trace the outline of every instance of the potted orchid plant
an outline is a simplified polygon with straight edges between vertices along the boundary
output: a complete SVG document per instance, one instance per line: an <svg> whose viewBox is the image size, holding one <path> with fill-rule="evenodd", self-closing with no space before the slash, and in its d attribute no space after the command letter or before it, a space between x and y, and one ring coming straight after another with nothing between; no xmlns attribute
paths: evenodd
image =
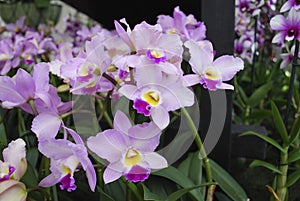
<svg viewBox="0 0 300 201"><path fill-rule="evenodd" d="M230 55L225 55L215 58L215 50L212 43L206 39L206 25L191 14L187 15L176 6L172 16L161 14L155 25L143 22L132 27L123 19L114 21L116 30L110 31L93 22L88 26L77 20L71 19L66 20L66 28L63 33L50 26L40 26L38 30L30 29L23 18L15 23L7 24L1 36L0 47L0 97L2 109L1 134L1 142L4 147L9 146L3 151L4 161L1 165L0 194L14 200L43 200L77 199L81 196L86 196L92 199L115 200L176 200L184 197L188 200L213 200L214 195L238 201L247 201L248 197L240 185L220 166L207 156L214 145L206 145L199 133L199 111L198 102L202 99L196 95L202 87L210 91L235 89L228 81L244 68L243 59ZM188 150L194 142L198 150L179 160ZM9 121L10 117L17 116L17 126L13 126L16 122ZM176 131L168 132L175 123L179 125ZM24 172L27 159L29 165L25 175L20 181ZM165 191L157 191L157 186ZM18 157L11 159L13 153Z"/></svg>

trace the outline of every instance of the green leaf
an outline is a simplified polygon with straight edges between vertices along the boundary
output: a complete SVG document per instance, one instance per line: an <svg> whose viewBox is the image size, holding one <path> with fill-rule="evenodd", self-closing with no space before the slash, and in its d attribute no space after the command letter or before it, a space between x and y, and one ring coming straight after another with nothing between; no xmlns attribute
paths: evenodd
<svg viewBox="0 0 300 201"><path fill-rule="evenodd" d="M126 196L123 195L126 195L126 185L120 179L118 180L108 184L104 185L104 187L103 191L109 196L113 199L119 201L126 201Z"/></svg>
<svg viewBox="0 0 300 201"><path fill-rule="evenodd" d="M260 102L262 100L267 96L268 92L271 88L272 86L272 82L267 82L267 83L261 86L256 90L253 93L250 97L248 101L248 104L252 107L253 107L257 106Z"/></svg>
<svg viewBox="0 0 300 201"><path fill-rule="evenodd" d="M281 152L286 153L286 151L278 142L271 138L267 136L257 133L253 131L249 131L245 132L239 135L240 136L254 135L262 139L275 147L281 151Z"/></svg>
<svg viewBox="0 0 300 201"><path fill-rule="evenodd" d="M294 150L289 153L287 163L295 162L296 161L300 159L300 149L296 149Z"/></svg>
<svg viewBox="0 0 300 201"><path fill-rule="evenodd" d="M274 165L264 161L259 160L255 160L248 166L251 167L260 167L258 166L264 167L270 170L279 174L282 174L282 172L275 166Z"/></svg>
<svg viewBox="0 0 300 201"><path fill-rule="evenodd" d="M100 193L100 199L98 200L103 201L116 201L108 195L100 188L98 188L98 190Z"/></svg>
<svg viewBox="0 0 300 201"><path fill-rule="evenodd" d="M186 176L181 172L177 169L174 167L170 166L168 167L163 169L152 173L152 175L160 176L168 179L174 182L183 188L188 188L194 186L194 184L192 180ZM203 195L198 191L193 190L190 193L196 200L203 201Z"/></svg>
<svg viewBox="0 0 300 201"><path fill-rule="evenodd" d="M216 185L216 183L208 182L210 183L206 183L199 185L197 185L192 187L181 189L175 192L168 196L166 200L164 201L175 201L180 198L185 194L192 190L194 190L194 189L208 186L212 185Z"/></svg>
<svg viewBox="0 0 300 201"><path fill-rule="evenodd" d="M38 161L39 153L38 149L35 147L36 148L31 148L27 150L26 157L28 162L34 167L36 166Z"/></svg>
<svg viewBox="0 0 300 201"><path fill-rule="evenodd" d="M202 161L199 157L199 151L198 151L194 153L189 153L188 157L178 166L178 170L180 171L188 177L193 181L195 185L201 184L202 182Z"/></svg>
<svg viewBox="0 0 300 201"><path fill-rule="evenodd" d="M45 8L49 6L50 4L50 0L36 0L34 1L36 6L39 8Z"/></svg>
<svg viewBox="0 0 300 201"><path fill-rule="evenodd" d="M210 163L212 171L213 179L213 180L217 182L219 187L232 199L235 201L247 201L248 199L246 192L244 190L231 175L215 162L214 161L210 159Z"/></svg>
<svg viewBox="0 0 300 201"><path fill-rule="evenodd" d="M277 107L273 101L271 101L271 105L272 109L273 119L276 127L283 141L283 142L287 144L289 141L289 139L287 131L283 121L280 113Z"/></svg>
<svg viewBox="0 0 300 201"><path fill-rule="evenodd" d="M298 170L292 173L288 176L286 186L289 187L293 185L293 184L299 180L300 176L300 170Z"/></svg>
<svg viewBox="0 0 300 201"><path fill-rule="evenodd" d="M3 145L7 146L7 137L4 124L2 122L0 125L0 144Z"/></svg>
<svg viewBox="0 0 300 201"><path fill-rule="evenodd" d="M300 134L300 116L298 117L294 120L294 122L290 132L290 144L294 142L294 140L298 138Z"/></svg>
<svg viewBox="0 0 300 201"><path fill-rule="evenodd" d="M151 200L160 201L164 200L164 199L155 194L151 192L150 191L146 185L142 183L141 182L144 192L144 200Z"/></svg>
<svg viewBox="0 0 300 201"><path fill-rule="evenodd" d="M226 201L231 201L233 200L229 198L221 192L215 192L214 195L216 196L217 200Z"/></svg>

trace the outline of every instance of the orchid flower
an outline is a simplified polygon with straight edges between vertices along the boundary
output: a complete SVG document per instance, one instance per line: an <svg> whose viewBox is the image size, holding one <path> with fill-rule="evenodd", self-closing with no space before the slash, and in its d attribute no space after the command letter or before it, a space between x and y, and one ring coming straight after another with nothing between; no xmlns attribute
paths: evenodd
<svg viewBox="0 0 300 201"><path fill-rule="evenodd" d="M18 140L14 140L9 143L8 147L3 150L3 161L0 160L0 183L3 181L11 179L18 181L19 181L26 171L27 167L25 143L22 139L16 139Z"/></svg>
<svg viewBox="0 0 300 201"><path fill-rule="evenodd" d="M5 75L6 73L10 71L11 67L15 66L14 65L13 63L14 55L12 45L10 40L6 39L4 39L0 41L0 73L1 75Z"/></svg>
<svg viewBox="0 0 300 201"><path fill-rule="evenodd" d="M0 200L8 200L21 201L25 201L27 196L26 186L21 182L19 181L25 173L27 169L26 152L25 146L26 146L25 142L21 139L17 139L10 142L7 148L3 149L3 161L0 161Z"/></svg>
<svg viewBox="0 0 300 201"><path fill-rule="evenodd" d="M193 105L194 101L194 96L192 91L186 87L177 79L173 79L170 77L167 78L153 68L144 68L140 73L136 75L137 85L125 84L118 90L118 92L134 102L133 106L137 111L137 112L145 115L146 116L151 116L153 121L158 127L162 129L166 128L170 121L170 118L168 112L170 111L174 111L183 107L189 106Z"/></svg>
<svg viewBox="0 0 300 201"><path fill-rule="evenodd" d="M190 15L186 16L180 9L179 6L175 7L173 13L173 17L166 15L160 15L156 18L158 18L157 23L161 25L163 29L164 32L170 34L176 34L180 35L183 41L189 40L200 41L205 39L206 37L206 27L204 23L196 20L194 16L190 14Z"/></svg>
<svg viewBox="0 0 300 201"><path fill-rule="evenodd" d="M70 192L76 189L74 174L77 170L80 164L86 172L86 176L91 190L94 191L96 184L96 174L92 163L88 157L88 153L86 148L82 140L78 134L72 129L66 128L67 130L72 136L75 142L74 143L65 139L44 139L40 140L38 145L39 151L47 157L51 159L51 167L50 165L51 174L46 177L41 181L40 180L39 186L45 187L49 187L54 185L61 182L60 188L62 190L66 189L69 193Z"/></svg>
<svg viewBox="0 0 300 201"><path fill-rule="evenodd" d="M109 129L97 134L97 135L88 138L87 143L88 148L99 156L109 161L109 164L106 168L103 175L104 182L107 184L116 180L123 176L128 180L134 182L144 181L148 178L152 169L161 169L168 166L166 159L154 151L159 143L161 131L153 122L140 124L133 126L131 125L130 121L124 113L117 111L114 120L114 129Z"/></svg>
<svg viewBox="0 0 300 201"><path fill-rule="evenodd" d="M184 78L188 86L191 86L199 83L203 85L203 87L210 90L225 89L233 89L232 85L222 82L224 81L228 81L233 78L236 73L244 68L244 64L242 59L227 55L224 55L214 60L214 55L212 50L208 51L198 44L194 42L190 41L186 41L184 45L188 48L190 53L190 57L191 57L189 62L192 68L192 70L195 74L184 75Z"/></svg>
<svg viewBox="0 0 300 201"><path fill-rule="evenodd" d="M270 24L271 28L271 29L279 31L274 37L272 40L272 43L278 43L280 44L284 42L284 40L290 41L294 39L299 40L300 40L300 11L295 9L296 8L292 8L289 12L287 17L286 17L282 15L277 15L271 18Z"/></svg>
<svg viewBox="0 0 300 201"><path fill-rule="evenodd" d="M0 77L0 100L3 101L2 104L5 107L10 108L19 106L22 108L28 106L28 101L32 100L39 98L46 102L49 100L47 94L49 90L49 78L48 74L49 70L46 63L39 63L34 66L34 72L32 76L26 71L20 68L15 75L15 79L5 76Z"/></svg>
<svg viewBox="0 0 300 201"><path fill-rule="evenodd" d="M296 10L300 10L300 1L298 0L287 0L282 6L280 10L280 12L285 12L291 9L291 8L295 8Z"/></svg>

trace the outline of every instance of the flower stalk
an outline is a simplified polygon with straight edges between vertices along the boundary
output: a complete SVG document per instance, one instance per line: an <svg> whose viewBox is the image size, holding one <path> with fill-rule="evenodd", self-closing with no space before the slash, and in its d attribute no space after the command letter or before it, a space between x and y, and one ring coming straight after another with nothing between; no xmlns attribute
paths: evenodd
<svg viewBox="0 0 300 201"><path fill-rule="evenodd" d="M294 85L296 74L296 66L298 65L297 62L299 50L299 42L296 38L295 41L295 49L292 64L292 68L290 80L288 94L287 102L286 115L284 121L284 122L287 127L290 110L291 104L293 93Z"/></svg>
<svg viewBox="0 0 300 201"><path fill-rule="evenodd" d="M207 154L204 147L200 136L198 130L195 126L191 117L185 108L182 108L181 110L184 116L186 117L188 125L195 136L195 141L197 146L199 150L200 156L201 157L203 161L204 167L206 173L206 177L208 182L213 182L212 172L209 159L207 156ZM207 195L207 201L213 200L212 199L213 193L215 186L216 185L211 185L208 190L209 193Z"/></svg>
<svg viewBox="0 0 300 201"><path fill-rule="evenodd" d="M288 151L289 147L288 145L285 149L285 152L281 152L280 157L280 165L279 169L281 173L281 174L277 176L276 184L277 183L276 193L279 199L279 201L284 201L286 197L287 193L287 186L286 186L288 171L288 167L289 167L287 162L288 160Z"/></svg>

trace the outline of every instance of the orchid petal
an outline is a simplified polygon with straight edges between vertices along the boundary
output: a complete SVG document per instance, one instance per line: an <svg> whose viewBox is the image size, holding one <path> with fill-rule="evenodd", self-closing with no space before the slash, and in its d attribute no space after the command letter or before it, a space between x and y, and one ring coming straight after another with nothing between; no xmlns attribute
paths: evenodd
<svg viewBox="0 0 300 201"><path fill-rule="evenodd" d="M112 163L107 166L103 174L103 179L105 184L112 182L118 179L122 176L124 167L123 166L121 163L122 162L115 162L117 163Z"/></svg>
<svg viewBox="0 0 300 201"><path fill-rule="evenodd" d="M100 133L95 136L92 136L87 139L87 144L88 148L102 158L106 159L112 162L119 160L122 154L126 148L127 140L125 139L123 134L122 134L118 131L111 129L107 130L103 131L105 132Z"/></svg>
<svg viewBox="0 0 300 201"><path fill-rule="evenodd" d="M282 15L277 15L273 17L272 17L270 21L270 23L271 29L276 30L285 30L286 28L287 22L286 18Z"/></svg>
<svg viewBox="0 0 300 201"><path fill-rule="evenodd" d="M227 55L225 55L216 59L213 63L214 67L218 69L221 73L221 76L223 81L227 81L233 78L235 74L239 71L244 69L244 63L242 59Z"/></svg>
<svg viewBox="0 0 300 201"><path fill-rule="evenodd" d="M168 163L166 159L162 156L157 153L153 152L148 152L150 153L146 153L142 156L144 156L144 160L148 163L150 168L153 169L160 169L168 167Z"/></svg>
<svg viewBox="0 0 300 201"><path fill-rule="evenodd" d="M13 174L14 179L17 180L21 179L22 175L23 176L27 169L26 152L26 147L25 149L26 144L25 144L24 140L20 139L16 139L18 140L11 141L8 146L8 147L3 150L3 157L5 162L7 162L15 167L16 169Z"/></svg>
<svg viewBox="0 0 300 201"><path fill-rule="evenodd" d="M31 99L29 98L34 98L35 86L34 80L33 79L29 73L24 70L20 68L21 69L18 69L16 76L16 90L27 100Z"/></svg>
<svg viewBox="0 0 300 201"><path fill-rule="evenodd" d="M122 112L118 110L115 115L114 120L114 128L122 132L123 133L127 134L129 129L132 125L128 117Z"/></svg>
<svg viewBox="0 0 300 201"><path fill-rule="evenodd" d="M154 123L161 129L163 129L167 127L170 121L169 115L168 111L164 108L160 106L156 107L153 107L151 110L151 116L153 120Z"/></svg>
<svg viewBox="0 0 300 201"><path fill-rule="evenodd" d="M42 139L56 138L55 137L59 130L62 123L62 121L58 115L54 113L50 112L43 112L35 117L33 120L32 124L31 129L37 136L39 140Z"/></svg>

